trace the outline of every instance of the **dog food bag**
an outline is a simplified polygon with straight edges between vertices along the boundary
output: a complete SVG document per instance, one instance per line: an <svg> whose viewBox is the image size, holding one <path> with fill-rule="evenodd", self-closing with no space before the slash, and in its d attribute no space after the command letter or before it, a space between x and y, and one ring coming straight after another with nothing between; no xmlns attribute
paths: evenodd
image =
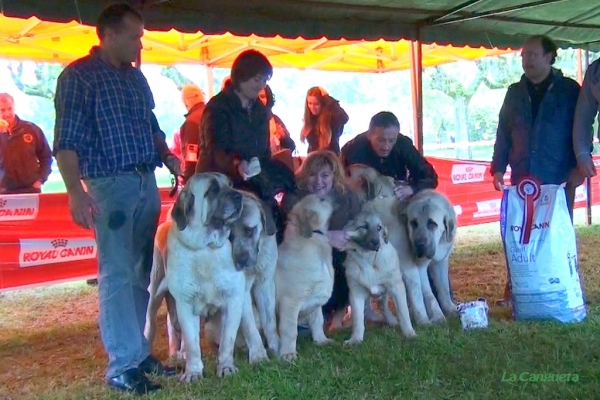
<svg viewBox="0 0 600 400"><path fill-rule="evenodd" d="M488 313L489 307L486 300L483 298L478 298L477 300L458 304L457 309L463 330L467 330L481 328L486 328L488 325Z"/></svg>
<svg viewBox="0 0 600 400"><path fill-rule="evenodd" d="M512 312L515 320L553 319L565 323L578 322L585 319L586 311L578 268L578 262L575 230L569 216L564 189L561 185L540 185L532 179L523 179L518 185L505 188L502 199L500 224L511 289Z"/></svg>

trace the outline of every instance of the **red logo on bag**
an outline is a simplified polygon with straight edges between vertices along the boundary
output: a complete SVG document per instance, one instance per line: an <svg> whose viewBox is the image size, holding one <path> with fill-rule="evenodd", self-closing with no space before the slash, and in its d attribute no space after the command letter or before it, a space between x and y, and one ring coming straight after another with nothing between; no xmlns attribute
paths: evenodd
<svg viewBox="0 0 600 400"><path fill-rule="evenodd" d="M531 233L533 226L534 202L540 197L541 191L540 186L537 181L531 178L523 178L517 185L517 192L522 199L523 197L525 205L521 232L520 243L523 244L529 244Z"/></svg>

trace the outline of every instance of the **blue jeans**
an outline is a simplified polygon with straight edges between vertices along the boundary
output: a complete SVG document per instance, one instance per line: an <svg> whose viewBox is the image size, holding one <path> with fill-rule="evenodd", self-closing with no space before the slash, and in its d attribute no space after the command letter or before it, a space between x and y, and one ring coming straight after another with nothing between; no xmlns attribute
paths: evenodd
<svg viewBox="0 0 600 400"><path fill-rule="evenodd" d="M150 353L148 343L143 334L149 297L148 289L153 253L153 242L159 219L161 203L154 172L140 173L134 172L116 176L86 180L87 190L98 204L100 213L95 220L95 230L98 252L99 325L103 344L109 360L105 376L108 379L119 375L131 368L136 368Z"/></svg>

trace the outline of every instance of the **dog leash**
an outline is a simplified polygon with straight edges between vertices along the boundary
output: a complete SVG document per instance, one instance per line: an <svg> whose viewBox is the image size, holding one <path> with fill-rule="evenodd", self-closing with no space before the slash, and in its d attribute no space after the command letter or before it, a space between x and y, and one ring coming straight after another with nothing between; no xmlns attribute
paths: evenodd
<svg viewBox="0 0 600 400"><path fill-rule="evenodd" d="M172 175L171 178L171 188L169 192L169 197L174 197L177 193L179 189L179 181L175 175Z"/></svg>

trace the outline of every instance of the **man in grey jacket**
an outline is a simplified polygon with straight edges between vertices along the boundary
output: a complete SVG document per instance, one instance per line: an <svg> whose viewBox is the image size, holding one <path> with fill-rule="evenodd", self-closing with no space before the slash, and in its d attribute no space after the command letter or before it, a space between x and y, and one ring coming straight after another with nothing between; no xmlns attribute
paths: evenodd
<svg viewBox="0 0 600 400"><path fill-rule="evenodd" d="M577 161L577 165L580 172L583 176L589 178L596 175L596 168L592 160L593 140L593 126L594 120L599 110L600 94L600 58L589 66L585 74L581 91L578 98L575 114L573 130L573 146Z"/></svg>

